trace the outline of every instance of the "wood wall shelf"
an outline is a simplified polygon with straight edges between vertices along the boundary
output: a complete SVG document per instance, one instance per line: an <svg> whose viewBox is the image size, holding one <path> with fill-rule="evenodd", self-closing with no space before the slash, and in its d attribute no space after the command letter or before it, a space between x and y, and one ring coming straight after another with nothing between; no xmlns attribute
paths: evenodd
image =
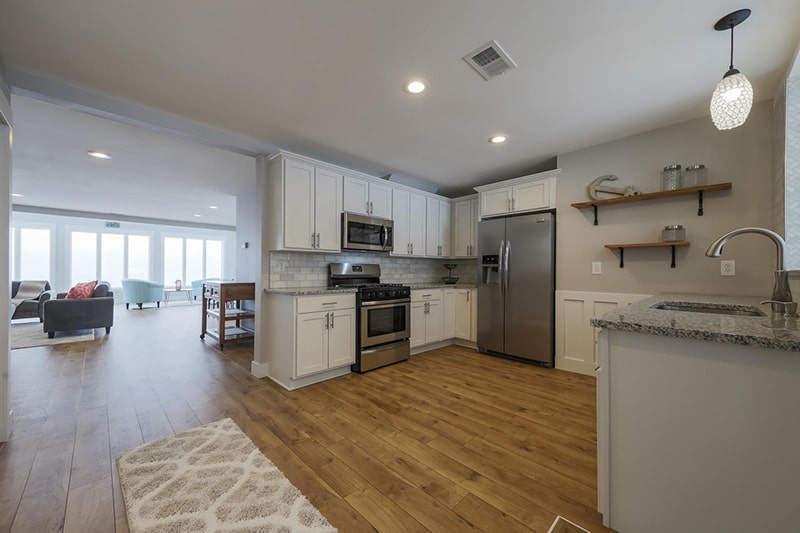
<svg viewBox="0 0 800 533"><path fill-rule="evenodd" d="M592 207L594 214L594 225L598 225L598 218L597 214L599 206L608 205L638 202L670 197L697 194L699 206L698 209L698 216L703 216L703 193L706 191L714 191L727 190L732 188L732 182L721 183L699 186L666 191L661 191L650 193L646 193L634 196L622 196L604 199L581 202L571 204L571 206L580 209Z"/></svg>
<svg viewBox="0 0 800 533"><path fill-rule="evenodd" d="M624 249L629 248L650 248L671 247L671 268L676 268L675 255L676 247L682 247L691 245L689 241L676 241L674 242L662 242L640 243L608 244L604 245L607 249L615 249L619 250L620 258L620 268L624 268Z"/></svg>

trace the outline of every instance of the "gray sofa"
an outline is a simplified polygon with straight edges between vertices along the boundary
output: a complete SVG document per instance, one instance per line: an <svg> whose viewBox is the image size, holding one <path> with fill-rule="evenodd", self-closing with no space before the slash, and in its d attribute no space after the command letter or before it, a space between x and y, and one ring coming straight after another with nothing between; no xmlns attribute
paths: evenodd
<svg viewBox="0 0 800 533"><path fill-rule="evenodd" d="M49 338L53 338L56 331L71 331L85 329L91 329L104 327L108 334L113 325L114 303L113 293L110 289L108 282L102 281L97 284L92 297L83 299L66 299L66 293L58 293L57 298L46 301L43 307L43 330L48 333Z"/></svg>
<svg viewBox="0 0 800 533"><path fill-rule="evenodd" d="M42 322L43 303L55 296L48 281L42 280L26 280L24 281L12 281L11 296L11 303L17 306L11 319L38 318Z"/></svg>

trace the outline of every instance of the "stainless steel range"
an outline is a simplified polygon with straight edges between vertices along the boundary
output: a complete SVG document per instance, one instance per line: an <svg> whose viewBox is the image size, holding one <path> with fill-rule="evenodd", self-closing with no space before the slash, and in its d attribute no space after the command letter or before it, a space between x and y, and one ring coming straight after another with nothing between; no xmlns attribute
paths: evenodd
<svg viewBox="0 0 800 533"><path fill-rule="evenodd" d="M329 287L353 287L358 289L356 296L356 362L352 367L353 371L361 373L383 366L408 359L410 355L410 287L399 284L380 283L380 264L330 263L329 268Z"/></svg>

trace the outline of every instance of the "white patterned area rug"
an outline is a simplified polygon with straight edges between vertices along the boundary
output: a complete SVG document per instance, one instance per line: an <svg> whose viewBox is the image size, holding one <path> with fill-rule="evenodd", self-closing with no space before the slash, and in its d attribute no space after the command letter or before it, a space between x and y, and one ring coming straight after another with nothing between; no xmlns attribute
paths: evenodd
<svg viewBox="0 0 800 533"><path fill-rule="evenodd" d="M117 462L130 530L134 533L220 532L241 533L272 532L337 532L322 515L257 448L229 417L174 436L140 446L119 455Z"/></svg>
<svg viewBox="0 0 800 533"><path fill-rule="evenodd" d="M64 332L55 332L54 338L49 338L48 334L43 331L43 325L37 321L30 323L12 323L10 330L10 343L11 349L16 349L48 345L88 341L92 341L95 337L94 330L84 330Z"/></svg>

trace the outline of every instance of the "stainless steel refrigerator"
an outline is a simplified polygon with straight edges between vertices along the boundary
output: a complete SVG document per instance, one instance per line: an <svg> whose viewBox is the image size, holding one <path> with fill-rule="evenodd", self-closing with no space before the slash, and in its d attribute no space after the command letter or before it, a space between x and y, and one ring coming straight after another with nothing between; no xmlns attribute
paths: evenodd
<svg viewBox="0 0 800 533"><path fill-rule="evenodd" d="M479 260L477 345L480 351L525 359L552 368L554 361L554 301L555 279L555 219L551 212L481 220L478 227L478 256Z"/></svg>

